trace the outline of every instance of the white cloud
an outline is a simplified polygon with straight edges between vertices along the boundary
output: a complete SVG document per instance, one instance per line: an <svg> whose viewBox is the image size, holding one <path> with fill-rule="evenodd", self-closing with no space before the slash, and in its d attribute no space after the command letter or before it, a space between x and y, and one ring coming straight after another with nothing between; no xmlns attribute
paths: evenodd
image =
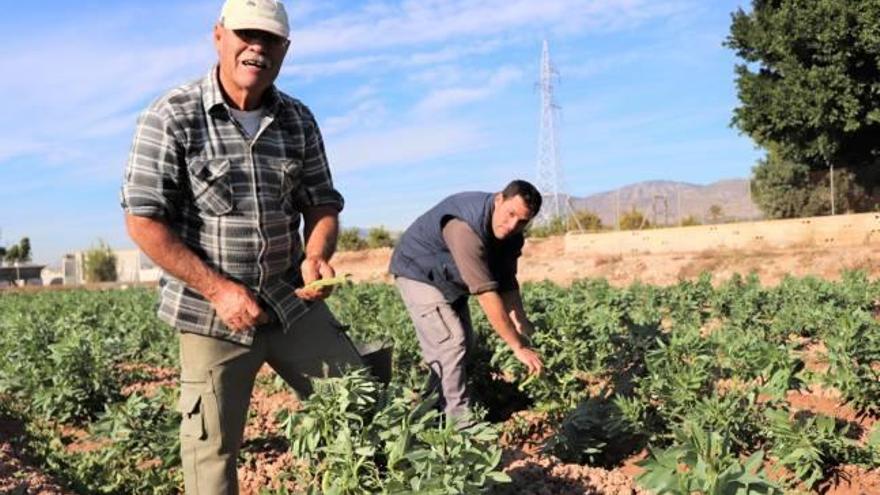
<svg viewBox="0 0 880 495"><path fill-rule="evenodd" d="M373 84L364 84L354 90L348 98L349 101L354 102L371 98L375 96L378 92L378 87Z"/></svg>
<svg viewBox="0 0 880 495"><path fill-rule="evenodd" d="M349 129L356 127L368 128L377 126L384 119L386 112L385 106L378 99L369 99L359 103L349 112L343 115L330 117L325 120L321 127L322 133L326 136L332 136L343 132Z"/></svg>
<svg viewBox="0 0 880 495"><path fill-rule="evenodd" d="M486 80L476 85L468 87L459 87L438 89L432 92L416 105L415 113L424 114L431 114L489 98L505 88L511 83L521 79L523 75L522 71L513 67L501 67Z"/></svg>
<svg viewBox="0 0 880 495"><path fill-rule="evenodd" d="M0 159L9 159L27 152L51 152L52 148L67 146L81 140L119 135L134 128L135 115L144 102L163 91L192 77L199 71L206 72L211 64L210 48L195 43L172 46L132 46L119 39L110 51L105 45L113 42L83 38L72 41L61 36L57 39L40 38L41 44L30 43L27 51L14 47L7 53L0 53L6 64L27 77L5 77L0 80L0 94L16 95L5 102L5 110L0 117L0 127L12 142L33 143L24 150L0 145ZM25 115L28 126L19 125Z"/></svg>
<svg viewBox="0 0 880 495"><path fill-rule="evenodd" d="M363 52L397 46L406 46L455 40L465 37L483 37L510 32L543 29L557 29L569 32L580 30L597 31L610 31L630 28L655 17L665 16L680 13L687 1L610 0L489 0L478 2L467 0L407 0L398 5L372 2L358 11L344 13L321 21L294 33L293 39L295 50L307 57L321 54Z"/></svg>
<svg viewBox="0 0 880 495"><path fill-rule="evenodd" d="M12 137L4 137L0 138L0 164L16 156L26 155L38 152L45 147L45 143L26 136L16 136ZM4 133L8 135L12 134L4 129Z"/></svg>
<svg viewBox="0 0 880 495"><path fill-rule="evenodd" d="M409 81L417 84L424 85L446 87L463 84L468 72L463 66L450 64L444 64L430 67L408 75Z"/></svg>
<svg viewBox="0 0 880 495"><path fill-rule="evenodd" d="M579 78L583 79L606 73L623 67L630 66L652 56L656 56L657 51L652 51L648 49L641 49L614 53L609 55L601 55L594 57L587 56L585 60L579 62L566 63L564 75L566 79L575 79ZM554 57L551 51L551 59Z"/></svg>
<svg viewBox="0 0 880 495"><path fill-rule="evenodd" d="M369 168L408 164L417 164L430 160L479 149L485 142L481 130L469 124L454 124L437 123L433 124L415 124L366 132L327 142L327 149L333 172L347 172Z"/></svg>
<svg viewBox="0 0 880 495"><path fill-rule="evenodd" d="M456 61L469 57L489 54L503 47L502 40L494 39L472 44L447 46L436 50L430 50L412 53L384 53L369 55L352 56L325 62L299 62L296 52L289 56L282 71L283 76L303 78L315 78L368 73L385 73L392 71L417 67L432 66L443 63Z"/></svg>

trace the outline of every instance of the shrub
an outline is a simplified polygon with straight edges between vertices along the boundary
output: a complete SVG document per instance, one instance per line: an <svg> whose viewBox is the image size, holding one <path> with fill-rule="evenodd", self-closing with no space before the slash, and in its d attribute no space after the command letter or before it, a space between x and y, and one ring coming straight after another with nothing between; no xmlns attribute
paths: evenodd
<svg viewBox="0 0 880 495"><path fill-rule="evenodd" d="M111 282L117 280L116 257L109 245L100 240L98 246L86 251L83 257L83 271L85 281L90 283L99 282Z"/></svg>
<svg viewBox="0 0 880 495"><path fill-rule="evenodd" d="M650 227L650 223L642 212L634 208L628 212L626 212L620 217L619 226L621 230L639 230Z"/></svg>
<svg viewBox="0 0 880 495"><path fill-rule="evenodd" d="M385 247L394 247L394 240L390 232L382 226L369 229L366 240L367 246L371 249Z"/></svg>
<svg viewBox="0 0 880 495"><path fill-rule="evenodd" d="M351 227L353 228L342 229L339 234L337 244L339 251L355 251L362 250L367 248L367 242L361 237L359 229L356 227Z"/></svg>

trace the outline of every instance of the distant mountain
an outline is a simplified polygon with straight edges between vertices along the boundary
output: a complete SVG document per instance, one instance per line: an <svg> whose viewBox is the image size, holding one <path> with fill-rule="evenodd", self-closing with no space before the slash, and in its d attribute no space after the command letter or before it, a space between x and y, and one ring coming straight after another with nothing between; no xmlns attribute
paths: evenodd
<svg viewBox="0 0 880 495"><path fill-rule="evenodd" d="M634 208L642 212L652 224L669 225L677 225L680 218L694 217L702 223L709 223L713 221L709 210L714 204L721 208L720 217L716 221L745 220L762 218L762 214L756 205L750 199L748 179L728 179L705 185L697 185L683 182L663 181L648 181L631 184L615 190L591 195L583 198L571 197L571 204L574 210L586 209L596 213L601 219L604 225L615 225L618 211L622 214Z"/></svg>

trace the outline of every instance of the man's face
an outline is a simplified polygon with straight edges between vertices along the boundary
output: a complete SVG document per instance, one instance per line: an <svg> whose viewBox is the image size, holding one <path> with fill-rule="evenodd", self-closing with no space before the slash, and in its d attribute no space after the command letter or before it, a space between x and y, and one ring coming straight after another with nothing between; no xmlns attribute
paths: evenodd
<svg viewBox="0 0 880 495"><path fill-rule="evenodd" d="M214 31L214 39L219 58L221 78L224 88L231 96L242 92L259 96L272 85L279 72L289 45L288 40L268 32L257 30L229 30L218 24Z"/></svg>
<svg viewBox="0 0 880 495"><path fill-rule="evenodd" d="M521 196L516 195L506 199L499 193L495 197L495 208L492 217L492 225L493 233L496 239L502 240L512 235L522 232L532 218L530 210Z"/></svg>

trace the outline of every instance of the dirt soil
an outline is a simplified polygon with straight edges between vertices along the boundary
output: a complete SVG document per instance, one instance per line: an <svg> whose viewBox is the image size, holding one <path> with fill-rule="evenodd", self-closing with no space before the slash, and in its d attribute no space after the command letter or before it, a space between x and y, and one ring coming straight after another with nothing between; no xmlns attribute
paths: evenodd
<svg viewBox="0 0 880 495"><path fill-rule="evenodd" d="M705 271L711 272L715 282L725 281L736 273L745 275L755 271L764 285L776 285L787 275L799 277L811 275L831 280L838 280L842 271L859 269L866 271L872 279L880 275L880 251L870 246L837 248L809 247L787 250L744 251L740 250L711 250L689 253L602 255L586 253L565 253L563 236L544 239L528 239L519 263L519 281L537 281L548 280L564 285L581 278L606 278L613 286L627 286L637 281L648 284L665 286L675 284L682 280L695 278ZM332 261L339 274L351 274L353 281L391 282L387 271L392 249L382 249L338 253Z"/></svg>
<svg viewBox="0 0 880 495"><path fill-rule="evenodd" d="M38 464L25 453L21 441L25 435L24 425L19 421L0 417L0 493L4 494L25 495L69 495L75 492L63 489L61 484L51 476L44 473Z"/></svg>
<svg viewBox="0 0 880 495"><path fill-rule="evenodd" d="M775 285L786 275L801 276L812 275L836 281L843 270L857 269L866 270L872 279L880 275L880 253L867 247L834 249L808 248L786 251L710 251L682 254L599 256L582 253L565 255L562 237L527 241L519 267L521 281L550 280L564 285L584 277L603 277L616 286L625 286L637 281L650 284L668 285L696 277L703 271L711 271L716 282L724 281L735 273L756 272L765 285ZM634 464L648 454L642 451L612 470L562 463L551 457L540 455L534 445L506 444L502 467L515 483L495 492L507 494L643 494L633 479L641 470ZM287 446L274 415L282 408L298 406L296 397L274 385L271 371L262 370L255 390L243 448L243 459L238 470L242 494L257 494L263 486L276 488L283 484L295 491L295 486L280 479L280 473L288 471L295 461L286 450ZM73 493L46 473L21 450L20 442L24 429L20 423L0 417L0 493L18 493L53 495ZM839 417L863 432L873 426L873 420L857 417L851 409L841 405L834 391L814 387L788 397L792 410L819 412ZM390 282L387 270L391 250L380 250L340 253L333 259L339 274L349 273L355 281ZM844 466L836 479L822 487L824 492L835 495L880 494L880 470L867 470L853 466ZM132 386L130 390L148 389L175 379L162 371L152 382ZM821 373L822 349L810 349L808 363Z"/></svg>

